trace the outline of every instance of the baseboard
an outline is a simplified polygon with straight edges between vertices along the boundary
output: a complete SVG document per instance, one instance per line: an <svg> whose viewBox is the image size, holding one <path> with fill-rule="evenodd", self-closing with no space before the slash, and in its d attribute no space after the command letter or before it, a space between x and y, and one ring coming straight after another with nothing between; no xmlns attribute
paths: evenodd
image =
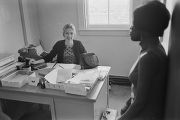
<svg viewBox="0 0 180 120"><path fill-rule="evenodd" d="M131 84L128 78L128 77L123 76L109 75L109 80L110 84L114 84L121 85L130 86Z"/></svg>

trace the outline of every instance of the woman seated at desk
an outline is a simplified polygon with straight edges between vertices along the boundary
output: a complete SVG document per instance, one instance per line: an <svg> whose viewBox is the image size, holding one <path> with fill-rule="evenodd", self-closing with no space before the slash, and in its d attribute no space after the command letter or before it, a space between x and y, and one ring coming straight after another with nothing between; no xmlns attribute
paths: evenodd
<svg viewBox="0 0 180 120"><path fill-rule="evenodd" d="M41 63L48 62L52 61L55 56L57 56L57 61L55 62L59 63L76 64L80 64L80 56L82 53L86 53L86 51L84 47L80 41L76 40L74 40L74 38L76 34L75 26L72 24L66 24L63 29L63 35L65 39L57 42L56 43L53 47L53 48L48 55L47 55L42 59L36 61L33 59L30 60L30 64L36 64Z"/></svg>
<svg viewBox="0 0 180 120"><path fill-rule="evenodd" d="M55 56L57 56L57 63L81 64L80 63L80 56L82 53L86 53L86 51L84 47L80 41L74 39L76 33L75 26L72 24L66 24L63 29L63 35L65 39L66 40L61 40L56 43L50 53L42 59L36 61L33 59L30 60L30 64L35 64L52 61ZM23 102L17 101L6 100L5 102L7 106L6 107L7 109L5 110L8 115L14 120L18 120L22 118L26 118L26 115L29 115L41 112L41 113L45 114L41 116L51 117L50 112L49 110L46 110L46 106L43 105L43 112L40 111L39 108L38 104L30 103ZM40 116L42 115L40 114L39 114ZM35 115L31 116L34 117L34 116Z"/></svg>

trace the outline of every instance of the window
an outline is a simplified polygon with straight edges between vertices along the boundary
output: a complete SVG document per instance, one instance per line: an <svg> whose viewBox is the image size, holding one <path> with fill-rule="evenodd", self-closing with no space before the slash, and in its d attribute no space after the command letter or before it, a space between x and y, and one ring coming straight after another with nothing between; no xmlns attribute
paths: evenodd
<svg viewBox="0 0 180 120"><path fill-rule="evenodd" d="M79 24L84 24L80 26L81 31L82 30L128 30L131 22L132 1L134 0L79 0L80 2L79 7L78 5L79 10L79 14L84 15L79 18L81 19ZM83 7L83 8L81 7L82 5Z"/></svg>

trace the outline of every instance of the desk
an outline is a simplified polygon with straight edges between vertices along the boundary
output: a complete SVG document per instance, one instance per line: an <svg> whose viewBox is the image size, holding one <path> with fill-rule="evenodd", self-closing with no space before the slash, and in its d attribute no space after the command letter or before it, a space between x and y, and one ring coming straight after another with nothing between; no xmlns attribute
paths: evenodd
<svg viewBox="0 0 180 120"><path fill-rule="evenodd" d="M22 101L29 102L39 103L43 104L47 104L51 107L51 112L52 120L99 120L101 113L105 110L108 105L108 73L110 69L110 67L102 67L102 69L105 69L107 73L106 77L102 81L98 81L96 85L91 92L91 93L86 96L81 96L69 94L67 94L63 91L59 90L47 89L41 89L38 87L26 85L20 88L6 87L0 87L0 98L7 99Z"/></svg>

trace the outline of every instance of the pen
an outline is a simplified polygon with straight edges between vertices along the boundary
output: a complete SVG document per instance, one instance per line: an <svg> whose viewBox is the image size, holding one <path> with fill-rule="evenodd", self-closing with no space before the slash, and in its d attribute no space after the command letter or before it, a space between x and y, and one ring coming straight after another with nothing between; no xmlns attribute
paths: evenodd
<svg viewBox="0 0 180 120"><path fill-rule="evenodd" d="M54 68L57 63L56 61L52 68Z"/></svg>
<svg viewBox="0 0 180 120"><path fill-rule="evenodd" d="M60 68L64 69L64 66L63 68L60 64L59 67L62 67Z"/></svg>

